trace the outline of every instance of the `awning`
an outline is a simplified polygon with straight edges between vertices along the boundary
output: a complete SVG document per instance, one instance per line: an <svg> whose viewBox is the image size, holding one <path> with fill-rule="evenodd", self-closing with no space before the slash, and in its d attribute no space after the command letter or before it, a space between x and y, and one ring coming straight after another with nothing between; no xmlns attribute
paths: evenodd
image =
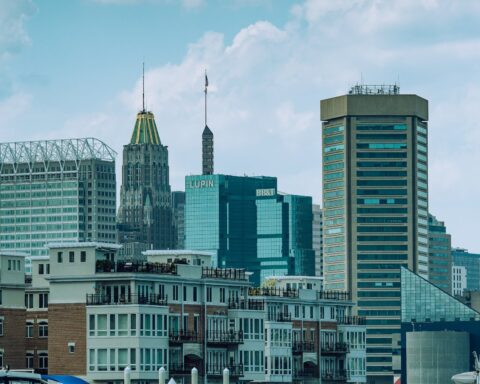
<svg viewBox="0 0 480 384"><path fill-rule="evenodd" d="M55 381L59 383L66 384L88 384L88 382L84 380L74 376L66 375L41 375L42 379L47 380Z"/></svg>

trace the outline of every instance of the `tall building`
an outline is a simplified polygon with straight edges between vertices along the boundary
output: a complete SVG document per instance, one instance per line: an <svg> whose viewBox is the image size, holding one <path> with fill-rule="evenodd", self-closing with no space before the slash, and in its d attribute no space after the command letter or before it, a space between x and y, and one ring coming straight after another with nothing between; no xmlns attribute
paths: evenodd
<svg viewBox="0 0 480 384"><path fill-rule="evenodd" d="M124 146L123 154L121 198L118 216L119 243L142 243L148 249L168 249L173 247L171 192L169 181L168 148L161 143L153 113L143 110L138 113L130 143Z"/></svg>
<svg viewBox="0 0 480 384"><path fill-rule="evenodd" d="M464 267L466 271L466 289L469 291L480 291L480 254L468 252L468 250L460 248L452 248L452 257L453 265L459 267Z"/></svg>
<svg viewBox="0 0 480 384"><path fill-rule="evenodd" d="M313 247L315 254L315 276L323 276L323 218L321 206L317 204L313 204L312 207L313 219L312 230L313 232L312 237L312 241Z"/></svg>
<svg viewBox="0 0 480 384"><path fill-rule="evenodd" d="M312 225L311 198L300 196L285 195L277 193L277 180L273 177L242 177L216 174L210 175L186 176L185 245L187 249L204 250L213 252L219 266L225 267L244 268L253 273L252 281L258 283L266 277L274 275L301 274L314 275L314 254L311 242ZM295 264L295 256L301 261Z"/></svg>
<svg viewBox="0 0 480 384"><path fill-rule="evenodd" d="M172 208L173 212L172 221L173 225L174 249L185 249L185 192L181 191L172 191Z"/></svg>
<svg viewBox="0 0 480 384"><path fill-rule="evenodd" d="M457 266L453 264L452 265L452 295L455 296L462 296L467 286L467 272L465 267L463 266Z"/></svg>
<svg viewBox="0 0 480 384"><path fill-rule="evenodd" d="M0 251L15 251L24 252L34 257L48 254L48 250L44 247L46 242L83 241L93 241L114 242L116 235L115 217L116 203L115 151L99 140L93 138L77 139L0 143ZM27 273L31 267L27 257Z"/></svg>
<svg viewBox="0 0 480 384"><path fill-rule="evenodd" d="M214 172L214 137L212 131L206 125L202 134L202 175L212 175Z"/></svg>
<svg viewBox="0 0 480 384"><path fill-rule="evenodd" d="M349 94L321 101L321 119L323 123L323 165L324 283L325 289L351 291L359 314L367 317L367 342L368 346L367 373L371 383L391 383L394 372L392 368L392 346L396 348L399 340L400 316L400 266L407 267L428 279L428 204L427 135L428 101L416 95L401 95L397 86L354 86Z"/></svg>
<svg viewBox="0 0 480 384"><path fill-rule="evenodd" d="M450 294L452 287L452 265L451 242L451 236L446 232L446 228L444 222L440 221L433 215L429 214L429 277L429 281Z"/></svg>

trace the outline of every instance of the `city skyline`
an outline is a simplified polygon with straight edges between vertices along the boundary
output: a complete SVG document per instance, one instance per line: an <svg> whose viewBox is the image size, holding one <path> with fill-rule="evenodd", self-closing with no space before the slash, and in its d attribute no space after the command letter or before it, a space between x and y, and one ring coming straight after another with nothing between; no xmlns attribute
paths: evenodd
<svg viewBox="0 0 480 384"><path fill-rule="evenodd" d="M233 1L227 5L218 2L186 1L84 0L66 4L43 1L11 1L0 5L0 60L2 92L0 99L0 142L94 136L104 141L119 153L130 136L136 114L141 108L141 61L146 60L146 84L147 106L156 116L162 142L169 147L172 189L183 189L185 175L201 173L201 135L203 128L203 75L206 67L209 74L209 126L215 134L215 168L218 173L277 176L280 190L290 193L312 195L315 203L321 202L321 126L318 111L319 99L344 94L354 83L400 83L402 93L414 93L430 100L429 171L430 212L443 220L452 236L452 245L479 251L480 241L475 235L475 216L480 212L475 200L475 190L480 183L469 171L480 159L474 145L480 141L473 110L480 99L480 93L472 83L478 76L478 27L474 23L480 12L480 6L471 2L453 4L443 1L402 1L389 8L384 2L354 1L335 4L326 1L284 2ZM117 156L117 179L121 161ZM124 28L123 19L132 24Z"/></svg>

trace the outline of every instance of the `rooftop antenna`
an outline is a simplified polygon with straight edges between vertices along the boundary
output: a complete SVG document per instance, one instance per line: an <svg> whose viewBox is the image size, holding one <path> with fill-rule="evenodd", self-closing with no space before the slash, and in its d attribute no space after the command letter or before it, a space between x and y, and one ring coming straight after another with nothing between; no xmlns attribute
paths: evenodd
<svg viewBox="0 0 480 384"><path fill-rule="evenodd" d="M208 81L207 72L205 68L205 86L204 90L205 98L205 126L207 126L207 95Z"/></svg>
<svg viewBox="0 0 480 384"><path fill-rule="evenodd" d="M145 82L144 65L144 61L142 64L142 111L145 112Z"/></svg>

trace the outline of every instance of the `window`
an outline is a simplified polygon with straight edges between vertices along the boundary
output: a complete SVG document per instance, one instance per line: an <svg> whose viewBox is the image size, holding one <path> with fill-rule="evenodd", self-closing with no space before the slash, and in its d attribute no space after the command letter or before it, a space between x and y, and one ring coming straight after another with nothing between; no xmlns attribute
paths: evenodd
<svg viewBox="0 0 480 384"><path fill-rule="evenodd" d="M3 350L0 350L0 367L3 367L4 365L4 355Z"/></svg>
<svg viewBox="0 0 480 384"><path fill-rule="evenodd" d="M39 368L41 369L48 369L48 353L46 352L42 352L38 354Z"/></svg>
<svg viewBox="0 0 480 384"><path fill-rule="evenodd" d="M63 261L63 253L61 252L57 252L57 261L58 263L62 263Z"/></svg>
<svg viewBox="0 0 480 384"><path fill-rule="evenodd" d="M33 294L29 293L27 294L25 294L25 307L30 309L33 308Z"/></svg>
<svg viewBox="0 0 480 384"><path fill-rule="evenodd" d="M38 324L38 337L40 338L44 338L48 337L48 322L44 321L40 321Z"/></svg>
<svg viewBox="0 0 480 384"><path fill-rule="evenodd" d="M46 274L50 274L50 264L46 264Z"/></svg>
<svg viewBox="0 0 480 384"><path fill-rule="evenodd" d="M33 369L33 362L34 356L33 352L27 352L26 355L26 368L29 369Z"/></svg>
<svg viewBox="0 0 480 384"><path fill-rule="evenodd" d="M196 302L197 302L197 287L193 287L193 301Z"/></svg>
<svg viewBox="0 0 480 384"><path fill-rule="evenodd" d="M48 294L46 293L40 293L39 296L39 308L48 308Z"/></svg>
<svg viewBox="0 0 480 384"><path fill-rule="evenodd" d="M220 301L221 303L225 303L225 288L220 288Z"/></svg>
<svg viewBox="0 0 480 384"><path fill-rule="evenodd" d="M0 318L0 336L3 336L4 332L4 318L2 318L4 317ZM0 366L4 366L2 365L0 365Z"/></svg>
<svg viewBox="0 0 480 384"><path fill-rule="evenodd" d="M183 286L183 301L187 301L187 287L185 286Z"/></svg>
<svg viewBox="0 0 480 384"><path fill-rule="evenodd" d="M207 287L206 296L207 296L206 299L207 302L212 302L212 287Z"/></svg>
<svg viewBox="0 0 480 384"><path fill-rule="evenodd" d="M39 264L38 267L38 273L39 275L43 275L44 273L44 264Z"/></svg>
<svg viewBox="0 0 480 384"><path fill-rule="evenodd" d="M173 299L174 301L178 301L178 287L179 289L178 285L173 285Z"/></svg>
<svg viewBox="0 0 480 384"><path fill-rule="evenodd" d="M80 254L80 261L82 262L86 262L86 251L81 251Z"/></svg>
<svg viewBox="0 0 480 384"><path fill-rule="evenodd" d="M69 262L72 263L74 262L74 251L70 251L69 254Z"/></svg>
<svg viewBox="0 0 480 384"><path fill-rule="evenodd" d="M71 354L75 353L75 343L73 342L69 342L68 345L68 352Z"/></svg>
<svg viewBox="0 0 480 384"><path fill-rule="evenodd" d="M26 326L25 337L28 338L33 338L33 321L28 321L26 322Z"/></svg>

